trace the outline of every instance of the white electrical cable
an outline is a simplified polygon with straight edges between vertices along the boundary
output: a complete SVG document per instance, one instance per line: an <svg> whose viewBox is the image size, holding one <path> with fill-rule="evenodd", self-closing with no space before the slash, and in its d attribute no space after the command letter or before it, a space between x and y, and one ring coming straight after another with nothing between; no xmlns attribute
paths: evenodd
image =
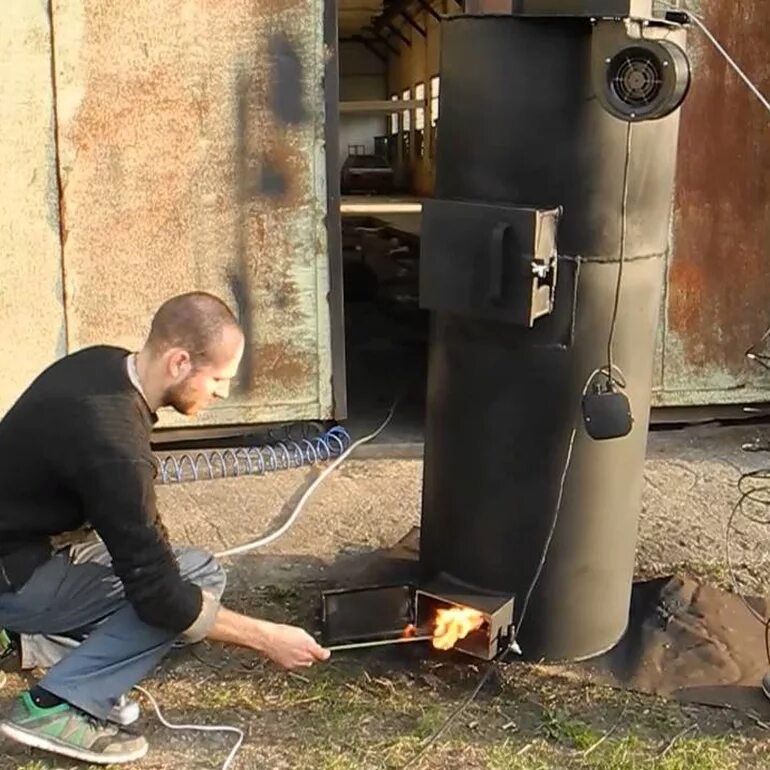
<svg viewBox="0 0 770 770"><path fill-rule="evenodd" d="M345 451L315 479L302 496L295 508L284 524L271 534L257 540L214 554L219 559L244 553L267 546L285 534L295 523L309 499L325 479L338 467L360 446L376 438L387 426L393 417L398 401L392 406L386 419L374 432L357 440Z"/></svg>
<svg viewBox="0 0 770 770"><path fill-rule="evenodd" d="M143 694L150 702L153 707L160 722L167 728L173 730L197 731L202 732L223 732L232 733L238 736L236 742L224 763L221 770L228 770L233 760L240 748L245 738L244 732L240 729L236 727L223 725L194 725L174 724L165 719L155 698L145 689L138 685L133 688Z"/></svg>
<svg viewBox="0 0 770 770"><path fill-rule="evenodd" d="M710 41L718 51L744 82L751 91L758 99L770 114L770 102L746 74L708 28L704 21L685 4L681 7L676 6L663 0L659 0L661 5L675 11L683 12L687 14Z"/></svg>
<svg viewBox="0 0 770 770"><path fill-rule="evenodd" d="M392 406L385 420L378 429L356 441L319 475L302 496L294 510L284 524L273 533L260 539L216 554L217 559L233 555L240 554L266 546L281 537L296 521L309 498L326 478L360 446L376 438L387 426L393 418L398 400ZM172 724L165 719L156 700L147 690L138 685L133 688L143 694L150 702L160 722L169 729L205 732L225 732L232 733L238 736L237 740L230 753L222 766L221 770L228 770L244 740L246 734L238 727L223 725L188 725Z"/></svg>

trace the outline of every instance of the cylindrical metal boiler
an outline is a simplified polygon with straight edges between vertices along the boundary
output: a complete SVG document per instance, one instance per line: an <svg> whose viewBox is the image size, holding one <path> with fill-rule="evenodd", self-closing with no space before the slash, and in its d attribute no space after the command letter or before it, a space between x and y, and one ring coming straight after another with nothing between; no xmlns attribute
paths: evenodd
<svg viewBox="0 0 770 770"><path fill-rule="evenodd" d="M617 644L627 627L642 488L653 368L668 243L678 131L678 112L641 119L667 72L644 69L645 47L663 38L673 56L682 51L684 32L674 24L640 24L572 17L533 18L459 17L444 22L441 71L442 102L438 133L436 201L429 205L423 239L422 303L432 311L420 559L425 580L440 577L475 592L516 596L518 614L536 571L554 517L572 440L573 446L553 540L518 639L527 658L582 659L602 653ZM633 430L624 437L598 442L587 433L581 401L591 372L606 366L623 240L624 261L612 360L621 369L634 419ZM542 236L555 240L556 269L540 289L551 294L548 308L534 292L514 290L522 274L538 273L528 256L548 258ZM688 83L678 82L671 91L680 104ZM682 71L683 57L657 65ZM523 302L532 317L506 304ZM637 69L622 69L637 52ZM486 233L480 247L472 233ZM519 222L531 212L533 225Z"/></svg>

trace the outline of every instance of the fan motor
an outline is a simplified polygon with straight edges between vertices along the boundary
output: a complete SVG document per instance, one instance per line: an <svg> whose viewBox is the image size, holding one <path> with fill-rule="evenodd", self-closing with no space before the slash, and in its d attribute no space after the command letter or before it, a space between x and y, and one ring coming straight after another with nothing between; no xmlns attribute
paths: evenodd
<svg viewBox="0 0 770 770"><path fill-rule="evenodd" d="M601 76L596 83L597 95L605 109L621 120L632 122L660 119L669 115L682 105L690 86L691 74L689 61L684 51L676 44L666 40L636 40L604 57Z"/></svg>

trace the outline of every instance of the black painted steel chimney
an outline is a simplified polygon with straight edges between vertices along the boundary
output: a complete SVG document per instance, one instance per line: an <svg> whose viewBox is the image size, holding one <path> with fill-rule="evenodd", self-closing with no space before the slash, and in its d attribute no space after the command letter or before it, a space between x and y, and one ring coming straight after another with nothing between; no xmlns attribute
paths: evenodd
<svg viewBox="0 0 770 770"><path fill-rule="evenodd" d="M475 593L517 597L518 613L543 551L564 479L564 494L551 547L519 637L526 658L579 659L594 656L614 646L626 631L633 574L654 359L668 246L679 119L678 110L690 84L682 28L666 21L606 18L598 6L636 10L645 0L607 0L600 2L514 0L512 16L456 17L443 23L436 196L424 209L421 287L422 305L432 311L420 562L424 580L441 578ZM629 435L601 441L589 436L581 402L593 372L605 368L622 253L623 263L612 362L619 367L615 389L627 396L635 420Z"/></svg>

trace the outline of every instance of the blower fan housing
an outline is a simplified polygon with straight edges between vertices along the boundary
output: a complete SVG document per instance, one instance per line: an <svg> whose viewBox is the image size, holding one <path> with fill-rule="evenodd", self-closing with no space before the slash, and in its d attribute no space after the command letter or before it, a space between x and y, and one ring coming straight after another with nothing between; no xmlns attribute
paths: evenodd
<svg viewBox="0 0 770 770"><path fill-rule="evenodd" d="M631 122L661 119L669 115L681 106L690 87L691 73L689 61L684 51L676 44L668 40L626 39L623 44L598 52L594 64L594 87L598 98L606 110L619 119Z"/></svg>

